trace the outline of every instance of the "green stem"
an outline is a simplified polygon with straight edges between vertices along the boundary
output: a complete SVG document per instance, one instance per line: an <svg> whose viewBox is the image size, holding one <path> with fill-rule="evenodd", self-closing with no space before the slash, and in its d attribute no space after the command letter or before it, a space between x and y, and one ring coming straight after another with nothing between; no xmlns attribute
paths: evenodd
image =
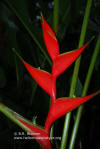
<svg viewBox="0 0 100 149"><path fill-rule="evenodd" d="M86 82L85 80L86 84L85 82L84 87L82 94L82 96L85 96L86 93L90 82L93 71L97 57L100 50L100 35L99 35L96 43L96 47L95 47L93 55L91 61L89 68L87 77L86 78Z"/></svg>
<svg viewBox="0 0 100 149"><path fill-rule="evenodd" d="M66 147L68 135L69 126L70 124L71 112L69 112L65 117L64 126L62 136L61 144L60 149L66 149ZM67 124L67 125L66 126L66 124Z"/></svg>
<svg viewBox="0 0 100 149"><path fill-rule="evenodd" d="M85 96L87 92L89 85L92 75L96 60L97 57L100 49L100 35L99 35L96 45L93 55L91 59L91 61L87 75L84 86L82 94L82 96ZM82 115L83 107L84 106L80 106L78 109L77 113L76 118L72 132L72 135L70 141L69 149L73 149L74 147L75 141L77 134L80 121Z"/></svg>
<svg viewBox="0 0 100 149"><path fill-rule="evenodd" d="M85 12L85 14L82 26L80 37L78 48L82 47L84 42L87 28L89 16L90 14L90 9L92 4L92 0L88 0L87 5ZM74 73L73 74L71 87L70 92L71 97L73 94L74 94L76 86L76 83L78 75L80 65L81 57L81 55L76 61L74 69Z"/></svg>
<svg viewBox="0 0 100 149"><path fill-rule="evenodd" d="M5 104L0 103L0 112L1 112L7 117L19 126L24 130L27 132L29 131L28 128L27 128L16 119L18 118L23 119L23 118L19 116L21 115L19 115L15 112L4 105Z"/></svg>
<svg viewBox="0 0 100 149"><path fill-rule="evenodd" d="M29 128L26 127L26 126L24 126L24 124L21 123L19 120L25 121L27 123L31 125L34 125L32 124L33 123L23 117L14 111L12 110L6 106L4 104L0 103L0 112L2 112L5 116L8 117L10 120L13 121L15 124L17 124L19 127L21 127L24 131L26 131L26 132L30 132ZM38 125L36 125L38 127L43 130L43 128ZM18 120L18 119L20 119Z"/></svg>
<svg viewBox="0 0 100 149"><path fill-rule="evenodd" d="M53 27L55 31L55 32L57 36L58 30L58 24L59 16L58 12L59 8L59 0L54 0L54 11L53 22L54 26Z"/></svg>
<svg viewBox="0 0 100 149"><path fill-rule="evenodd" d="M87 4L84 17L81 31L79 43L78 48L79 48L83 45L85 38L86 31L88 23L88 19L90 14L90 9L92 4L92 0L88 0L87 3ZM71 116L71 112L65 116L64 128L62 129L64 129L63 132L61 145L60 149L64 149L66 148L67 140L68 133L70 122ZM72 81L70 91L70 95L68 96L73 97L75 91L77 78L78 76L79 68L81 59L81 55L76 61L73 74L72 79ZM64 132L66 135L66 138L64 134ZM66 120L67 118L68 120L68 121Z"/></svg>
<svg viewBox="0 0 100 149"><path fill-rule="evenodd" d="M50 131L50 138L53 138L54 130L54 124L53 124ZM51 143L53 144L53 139L51 139Z"/></svg>

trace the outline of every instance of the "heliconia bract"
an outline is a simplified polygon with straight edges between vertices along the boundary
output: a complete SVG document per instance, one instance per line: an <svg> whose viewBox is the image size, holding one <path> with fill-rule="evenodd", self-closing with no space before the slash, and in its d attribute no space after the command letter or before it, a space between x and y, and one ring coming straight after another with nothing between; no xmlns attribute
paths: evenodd
<svg viewBox="0 0 100 149"><path fill-rule="evenodd" d="M53 32L51 28L42 15L41 25L42 24L43 35L45 44L48 52L53 62L52 67L52 71L51 73L35 68L27 63L22 59L22 61L28 71L35 81L50 95L51 99L51 103L49 111L46 119L45 124L44 130L42 130L39 128L35 126L26 123L26 122L19 120L27 127L28 127L31 132L40 133L40 137L49 137L50 129L51 126L53 122L65 114L69 112L90 99L99 93L100 93L100 91L85 97L68 98L66 97L56 99L56 81L57 77L67 69L78 57L84 50L87 47L91 40L88 42L82 47L76 50L62 54L60 54L59 49L59 45L54 32ZM52 149L51 144L49 139L46 140L37 140L37 136L34 136L36 139L41 145L44 149Z"/></svg>
<svg viewBox="0 0 100 149"><path fill-rule="evenodd" d="M30 135L34 137L32 138L35 138L40 145L41 145L43 149L52 149L51 143L50 142L50 138L48 134L45 130L39 128L39 127L32 125L28 123L23 120L17 118L17 120L21 122L26 128L28 128Z"/></svg>
<svg viewBox="0 0 100 149"><path fill-rule="evenodd" d="M44 18L43 16L42 19L42 23L41 21L43 33L45 44L49 54L50 55L52 60L54 61L54 60L59 54L59 45L57 41L56 37L50 26L48 24Z"/></svg>
<svg viewBox="0 0 100 149"><path fill-rule="evenodd" d="M45 124L45 130L49 131L51 126L53 122L62 116L74 109L80 105L84 103L96 95L100 93L100 91L99 91L95 93L84 97L70 98L66 97L60 98L57 99L55 103L51 105L47 118Z"/></svg>

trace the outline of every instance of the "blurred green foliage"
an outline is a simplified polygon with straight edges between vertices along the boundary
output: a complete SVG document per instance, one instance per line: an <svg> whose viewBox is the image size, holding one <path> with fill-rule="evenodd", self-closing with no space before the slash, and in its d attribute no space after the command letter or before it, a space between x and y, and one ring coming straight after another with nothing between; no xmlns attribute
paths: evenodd
<svg viewBox="0 0 100 149"><path fill-rule="evenodd" d="M15 48L26 61L31 64L35 67L40 67L50 72L51 70L51 60L46 50L43 39L41 26L40 21L40 13L42 12L44 16L53 29L53 15L54 1L50 0L46 1L40 0L13 0L1 0L0 3L0 93L1 101L11 108L25 117L31 120L36 116L37 116L36 122L43 126L46 118L49 106L49 97L36 83L31 77L26 70L23 65L15 55L12 51L12 48ZM59 0L59 20L58 33L57 37L59 42L60 48L60 53L72 50L77 48L85 7L87 2L83 0L75 0L77 1L69 0ZM96 99L89 104L87 103L83 114L86 113L83 117L79 131L79 135L77 138L76 148L79 148L82 143L83 149L87 149L89 147L100 148L99 137L97 132L100 131L100 123L99 114L100 108L98 99ZM80 70L79 77L77 82L76 95L79 96L81 95L82 87L85 79L89 64L95 45L98 34L100 34L100 0L94 0L92 6L91 14L88 25L86 40L87 42L92 36L96 36L94 40L83 54ZM0 149L7 148L5 149L39 148L39 145L35 141L27 140L13 140L14 132L22 131L20 128L7 119L0 113ZM64 96L68 96L71 78L74 64L58 78L57 83L57 93L59 97ZM100 89L100 53L99 53L89 90L89 92L93 92ZM61 118L59 123L59 119L55 124L54 133L55 136L61 136L63 124L63 118ZM71 122L73 125L75 110L73 113L73 121ZM86 126L87 128L86 130L81 126ZM60 141L56 141L59 146Z"/></svg>

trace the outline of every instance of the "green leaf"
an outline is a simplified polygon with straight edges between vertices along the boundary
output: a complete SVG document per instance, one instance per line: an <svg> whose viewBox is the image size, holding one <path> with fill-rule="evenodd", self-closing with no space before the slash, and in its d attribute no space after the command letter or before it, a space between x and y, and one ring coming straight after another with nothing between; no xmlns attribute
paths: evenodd
<svg viewBox="0 0 100 149"><path fill-rule="evenodd" d="M83 86L79 78L80 77L78 77L76 85L75 95L79 97L79 95L80 97L82 92Z"/></svg>
<svg viewBox="0 0 100 149"><path fill-rule="evenodd" d="M10 0L5 0L5 1L14 14L15 14L21 23L27 31L37 45L46 58L51 65L51 61L47 54L47 53L43 48L40 43L40 42L36 36L35 37L35 33L36 33L38 29L37 30L38 26L37 28L34 24L31 23L29 15L27 11L28 9L27 2L26 0L24 1L25 0L19 1L21 0L16 0L13 2Z"/></svg>

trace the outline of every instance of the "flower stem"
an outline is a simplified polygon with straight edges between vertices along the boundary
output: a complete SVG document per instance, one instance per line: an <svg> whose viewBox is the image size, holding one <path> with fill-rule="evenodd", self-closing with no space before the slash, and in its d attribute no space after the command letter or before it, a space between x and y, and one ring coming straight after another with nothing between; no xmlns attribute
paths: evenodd
<svg viewBox="0 0 100 149"><path fill-rule="evenodd" d="M93 55L91 59L91 61L87 75L84 86L82 94L82 96L85 96L87 92L89 85L92 75L96 60L97 57L100 50L100 35L99 35L96 45ZM83 105L79 107L77 113L76 118L72 132L72 135L70 141L69 149L73 149L74 147L76 137L78 130L79 125L82 114L83 109Z"/></svg>
<svg viewBox="0 0 100 149"><path fill-rule="evenodd" d="M71 112L69 112L65 117L64 126L62 136L61 144L60 149L66 149L66 147L68 135L69 126L70 124Z"/></svg>
<svg viewBox="0 0 100 149"><path fill-rule="evenodd" d="M88 0L87 3L87 4L84 17L81 31L79 43L78 48L79 48L83 45L85 38L86 31L88 23L88 19L90 14L90 9L92 4L92 0ZM63 132L64 132L62 136L62 140L60 149L64 149L66 148L67 140L68 133L70 122L71 116L71 112L69 113L65 116L64 128L62 129L64 129ZM73 97L75 91L77 78L78 76L79 68L81 59L81 55L76 61L75 63L74 70L72 78L71 89L70 87L70 92L69 96L72 97ZM66 120L67 118L68 120L68 121ZM65 135L66 133L66 137Z"/></svg>
<svg viewBox="0 0 100 149"><path fill-rule="evenodd" d="M21 125L21 121L20 123L17 119L18 118L22 119L26 121L25 119L15 112L6 106L4 104L0 103L0 112L1 112L7 117L19 126L24 130L27 132L29 131L28 128L26 128L22 123Z"/></svg>
<svg viewBox="0 0 100 149"><path fill-rule="evenodd" d="M79 47L83 46L85 38L87 28L89 15L90 15L90 11L92 3L92 0L88 0L87 2L87 6L85 12L85 14L82 26L80 37L78 48L81 48ZM81 55L76 61L74 69L74 73L73 74L71 87L70 92L71 97L73 94L74 94L76 86L77 79L80 65L81 57Z"/></svg>
<svg viewBox="0 0 100 149"><path fill-rule="evenodd" d="M100 35L99 35L96 43L96 47L95 47L93 55L91 59L91 61L87 75L86 80L84 86L83 93L82 91L82 96L85 96L86 92L87 92L88 88L91 78L95 64L98 54L100 50Z"/></svg>

